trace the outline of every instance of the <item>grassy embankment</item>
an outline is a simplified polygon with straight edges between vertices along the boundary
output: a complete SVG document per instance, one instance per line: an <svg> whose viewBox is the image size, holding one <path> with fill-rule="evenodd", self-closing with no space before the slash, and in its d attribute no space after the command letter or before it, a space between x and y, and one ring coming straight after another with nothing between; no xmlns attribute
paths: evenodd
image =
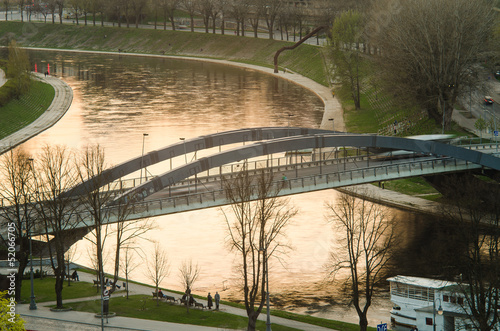
<svg viewBox="0 0 500 331"><path fill-rule="evenodd" d="M28 125L34 121L48 109L56 93L51 85L35 80L33 80L29 91L23 95L18 99L13 99L4 106L0 108L0 140Z"/></svg>
<svg viewBox="0 0 500 331"><path fill-rule="evenodd" d="M180 31L103 27L32 23L8 22L0 22L0 30L4 32L0 40L0 45L7 45L8 40L14 39L23 47L37 47L61 49L72 49L96 51L108 51L117 52L120 48L123 52L132 53L161 54L179 56L214 58L253 64L268 67L272 67L275 52L283 46L293 44L286 42L229 35L218 35ZM320 83L326 85L326 77L320 48L308 45L303 45L293 51L283 52L279 59L280 67L286 67Z"/></svg>

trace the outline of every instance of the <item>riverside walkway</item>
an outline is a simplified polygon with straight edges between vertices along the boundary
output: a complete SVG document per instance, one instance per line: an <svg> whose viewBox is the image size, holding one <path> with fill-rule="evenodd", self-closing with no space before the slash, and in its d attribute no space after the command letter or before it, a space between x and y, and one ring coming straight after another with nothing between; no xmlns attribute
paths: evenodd
<svg viewBox="0 0 500 331"><path fill-rule="evenodd" d="M0 154L1 154L39 134L54 125L64 115L71 105L73 98L73 93L71 88L62 80L58 78L50 76L43 77L45 75L38 73L34 73L35 78L51 85L55 91L54 99L48 109L37 119L34 122L20 130L0 140ZM0 79L0 86L1 84L1 77Z"/></svg>
<svg viewBox="0 0 500 331"><path fill-rule="evenodd" d="M53 312L47 307L55 304L55 302L45 302L43 303L37 303L38 310L29 310L29 304L17 305L17 312L22 315L26 322L27 329L50 330L56 331L61 330L99 330L101 325L101 320L92 313L72 311L64 312ZM224 330L219 328L199 326L188 324L181 324L117 316L108 319L108 323L104 322L106 330L159 330L189 331L204 330ZM278 324L302 330L311 331L332 331L332 329L317 326L282 318L271 316L271 320L273 324ZM133 295L142 294L152 298L151 292L155 289L145 285L130 283L129 291L129 295ZM246 317L246 310L220 304L220 311L235 315ZM64 300L64 303L71 306L71 302L77 302L93 300L100 300L100 296L89 297L70 300ZM80 281L92 283L93 279L93 275L83 272L79 272ZM164 294L173 296L179 300L180 294L164 291ZM259 320L265 321L266 317L265 311L259 315ZM114 293L114 296L121 296L125 294L124 290ZM197 299L197 301L207 305L206 300ZM169 304L161 302L167 310Z"/></svg>

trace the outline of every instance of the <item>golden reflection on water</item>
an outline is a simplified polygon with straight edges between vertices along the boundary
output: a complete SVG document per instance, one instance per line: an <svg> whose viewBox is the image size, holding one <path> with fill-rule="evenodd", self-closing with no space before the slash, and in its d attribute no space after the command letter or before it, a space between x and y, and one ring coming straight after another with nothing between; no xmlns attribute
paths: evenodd
<svg viewBox="0 0 500 331"><path fill-rule="evenodd" d="M322 104L315 95L289 82L251 71L200 62L135 58L112 56L84 55L50 52L31 52L31 58L41 68L44 63L51 62L52 72L61 77L73 88L74 101L67 114L50 129L21 146L35 155L46 144L63 144L76 149L88 144L98 143L105 148L108 165L115 165L141 154L143 143L147 152L178 142L180 138L190 138L211 133L247 127L278 126L318 127L322 116ZM193 290L201 295L218 290L223 297L234 296L239 275L233 267L237 262L227 246L225 224L220 208L156 217L158 228L147 235L148 239L159 241L168 253L171 266L169 275L162 283L163 287L182 290L178 269L182 262L191 259L201 267L201 274ZM325 202L333 202L337 193L333 189L293 196L289 199L300 210L287 231L287 237L293 249L279 261L272 261L270 267L270 292L275 293L292 293L294 298L308 298L314 301L327 291L321 285L326 275L324 266L328 259L329 252L338 235L325 220ZM90 266L87 250L89 243L83 240L78 243L76 262ZM130 275L141 282L152 283L145 275L145 258L141 258L141 266ZM143 240L135 243L147 258L153 248L151 242ZM154 175L166 171L169 164L148 168ZM405 214L401 218L403 233L413 221ZM174 161L174 167L184 162L183 157ZM112 259L110 255L107 271L112 272ZM143 132L148 134L143 141ZM111 242L107 252L112 250Z"/></svg>
<svg viewBox="0 0 500 331"><path fill-rule="evenodd" d="M35 154L45 144L63 144L76 149L90 143L98 143L105 148L108 164L117 164L141 154L144 132L149 135L143 140L146 152L179 142L179 138L190 138L211 133L246 127L273 126L290 126L318 127L322 116L322 104L313 94L289 82L255 72L199 62L176 61L66 54L50 52L33 52L32 57L42 67L44 62L51 61L52 73L62 78L73 88L74 96L73 104L64 118L50 129L24 144L23 148ZM150 239L160 241L169 254L171 265L170 276L162 283L166 287L179 289L178 268L182 261L191 259L200 265L202 271L194 291L199 292L222 290L223 283L234 290L234 280L239 277L233 273L233 253L229 252L225 242L225 224L220 209L212 209L157 217L158 229L146 236ZM271 285L286 288L303 281L318 281L323 277L321 269L327 255L331 235L321 213L322 201L332 194L333 190L296 196L291 198L301 211L286 234L295 249L281 260L286 264L272 263ZM80 253L77 262L90 266L87 251L88 243L82 240L78 245ZM145 241L137 243L148 256L152 244ZM140 270L132 276L141 281L150 282ZM164 172L167 165L148 168L153 173ZM183 158L174 161L174 165L184 162Z"/></svg>

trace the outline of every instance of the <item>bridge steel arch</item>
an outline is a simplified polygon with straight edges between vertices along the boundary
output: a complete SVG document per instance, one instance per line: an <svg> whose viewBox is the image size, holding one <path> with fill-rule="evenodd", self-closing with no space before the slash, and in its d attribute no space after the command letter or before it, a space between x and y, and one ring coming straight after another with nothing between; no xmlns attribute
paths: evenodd
<svg viewBox="0 0 500 331"><path fill-rule="evenodd" d="M231 144L260 141L295 136L314 134L332 133L332 131L326 130L306 128L284 127L263 127L261 128L249 128L222 132L198 137L171 145L159 150L152 151L146 154L124 162L110 169L105 170L98 178L93 178L79 184L70 190L67 194L72 195L81 195L99 188L141 169L185 154L202 150Z"/></svg>
<svg viewBox="0 0 500 331"><path fill-rule="evenodd" d="M124 199L131 202L140 201L152 194L201 172L230 163L265 155L303 149L333 147L339 147L380 148L411 151L431 155L452 157L497 170L500 170L500 158L477 151L437 142L395 137L391 137L372 135L350 134L316 134L318 135L296 136L260 142L236 148L210 156L202 158L162 174L126 192L114 201Z"/></svg>

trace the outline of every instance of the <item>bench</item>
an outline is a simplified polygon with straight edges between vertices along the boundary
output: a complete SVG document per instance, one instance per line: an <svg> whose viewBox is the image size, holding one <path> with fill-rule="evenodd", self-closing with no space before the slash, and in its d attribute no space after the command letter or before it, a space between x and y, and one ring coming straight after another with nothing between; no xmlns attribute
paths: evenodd
<svg viewBox="0 0 500 331"><path fill-rule="evenodd" d="M175 303L177 300L176 301L175 297L166 295L165 297L166 301L171 301Z"/></svg>
<svg viewBox="0 0 500 331"><path fill-rule="evenodd" d="M205 307L202 303L197 302L193 303L195 304L195 308L200 307L202 309L206 308Z"/></svg>

